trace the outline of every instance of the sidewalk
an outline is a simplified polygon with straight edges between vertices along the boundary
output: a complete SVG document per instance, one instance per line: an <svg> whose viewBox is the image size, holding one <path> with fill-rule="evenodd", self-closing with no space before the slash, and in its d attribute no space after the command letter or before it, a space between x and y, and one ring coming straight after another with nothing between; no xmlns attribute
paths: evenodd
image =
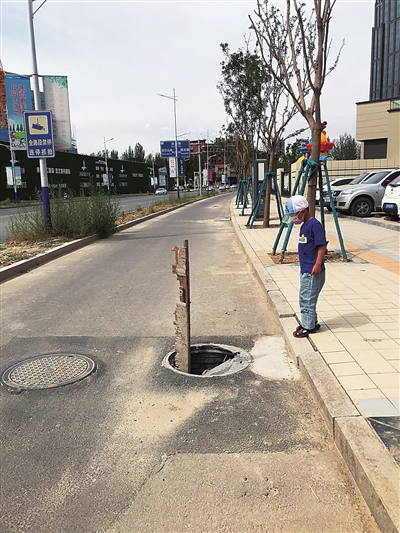
<svg viewBox="0 0 400 533"><path fill-rule="evenodd" d="M336 443L382 531L398 531L400 523L399 512L399 468L395 461L400 462L398 443L400 406L400 390L399 233L390 228L390 224L375 225L352 219L340 218L339 222L346 250L352 262L328 263L326 282L320 296L317 308L321 329L307 339L295 339L291 334L300 321L298 298L299 288L299 264L275 264L270 255L278 232L279 218L273 211L270 223L274 227L262 229L261 222L255 223L252 229L245 227L252 209L246 209L244 217L233 201L231 205L232 221L238 237L259 279L273 304L291 351L312 391L331 430ZM326 214L327 240L331 251L340 249L332 214ZM297 252L298 229L294 227L288 245L287 252ZM282 234L277 250L279 255L287 230ZM385 447L377 434L384 440Z"/></svg>

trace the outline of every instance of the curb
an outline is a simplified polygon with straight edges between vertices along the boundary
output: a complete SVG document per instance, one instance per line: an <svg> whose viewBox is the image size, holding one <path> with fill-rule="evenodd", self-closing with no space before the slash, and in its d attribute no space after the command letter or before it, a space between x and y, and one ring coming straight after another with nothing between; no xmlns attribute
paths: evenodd
<svg viewBox="0 0 400 533"><path fill-rule="evenodd" d="M366 224L373 225L400 232L400 222L396 224L395 222L390 222L386 223L382 222L380 218L372 218L354 217L356 216L342 214L341 212L337 211L338 218L342 218L344 220L353 220L359 222L365 223ZM319 207L317 204L316 206L318 209Z"/></svg>
<svg viewBox="0 0 400 533"><path fill-rule="evenodd" d="M400 520L398 508L400 485L400 474L396 463L369 424L360 414L311 341L307 339L296 339L290 334L298 324L295 313L244 236L243 231L237 222L233 210L235 205L231 202L231 220L237 236L259 282L273 308L281 327L292 358L299 368L318 406L337 447L382 533L400 533ZM276 265L269 257L266 262L270 266Z"/></svg>
<svg viewBox="0 0 400 533"><path fill-rule="evenodd" d="M48 251L31 258L24 260L18 262L0 269L0 284L43 264L82 248L93 243L102 238L96 234L61 245ZM158 212L150 214L132 221L119 225L116 229L115 233L119 232L141 223L188 205L193 202L180 204Z"/></svg>
<svg viewBox="0 0 400 533"><path fill-rule="evenodd" d="M377 219L371 218L364 218L356 217L349 215L343 215L339 214L339 218L354 220L360 222L371 225L373 225L388 229L394 231L400 232L400 223L396 224L392 223L384 223Z"/></svg>

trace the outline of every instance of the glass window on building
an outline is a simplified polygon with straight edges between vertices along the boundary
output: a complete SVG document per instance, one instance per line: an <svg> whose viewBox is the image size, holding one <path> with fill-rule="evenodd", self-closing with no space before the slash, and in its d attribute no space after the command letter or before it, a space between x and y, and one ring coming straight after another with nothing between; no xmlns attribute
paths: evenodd
<svg viewBox="0 0 400 533"><path fill-rule="evenodd" d="M394 56L390 56L388 62L388 71L387 80L388 90L393 84L393 64ZM387 96L390 97L390 95Z"/></svg>
<svg viewBox="0 0 400 533"><path fill-rule="evenodd" d="M384 139L377 139L368 141L364 141L364 159L387 159L387 138Z"/></svg>
<svg viewBox="0 0 400 533"><path fill-rule="evenodd" d="M389 54L393 53L394 52L395 36L395 26L394 22L391 22L389 25Z"/></svg>

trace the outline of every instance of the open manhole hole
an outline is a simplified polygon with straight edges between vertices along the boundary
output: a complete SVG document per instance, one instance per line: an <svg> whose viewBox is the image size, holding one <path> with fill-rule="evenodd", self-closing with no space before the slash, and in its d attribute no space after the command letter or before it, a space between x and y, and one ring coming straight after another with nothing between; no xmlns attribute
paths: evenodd
<svg viewBox="0 0 400 533"><path fill-rule="evenodd" d="M176 366L175 361L176 351L169 352L163 359L163 366L178 373L185 375L191 375L199 377L218 377L233 374L241 371L248 367L252 361L251 355L240 349L235 347L217 344L195 344L190 346L191 354L191 373L181 372Z"/></svg>
<svg viewBox="0 0 400 533"><path fill-rule="evenodd" d="M81 380L90 374L95 368L95 362L88 357L82 355L61 353L63 354L49 354L36 356L25 360L14 365L7 369L3 374L1 379L4 384L10 387L18 389L42 389L58 387Z"/></svg>

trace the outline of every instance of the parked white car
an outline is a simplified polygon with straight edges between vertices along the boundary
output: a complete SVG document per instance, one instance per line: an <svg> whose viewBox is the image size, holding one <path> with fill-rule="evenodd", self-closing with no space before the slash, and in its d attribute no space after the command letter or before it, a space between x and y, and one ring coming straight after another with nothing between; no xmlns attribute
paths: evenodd
<svg viewBox="0 0 400 533"><path fill-rule="evenodd" d="M387 185L382 201L382 209L384 213L398 219L400 214L400 176Z"/></svg>
<svg viewBox="0 0 400 533"><path fill-rule="evenodd" d="M162 187L158 188L155 192L156 195L167 195L168 193L167 189L165 188Z"/></svg>

